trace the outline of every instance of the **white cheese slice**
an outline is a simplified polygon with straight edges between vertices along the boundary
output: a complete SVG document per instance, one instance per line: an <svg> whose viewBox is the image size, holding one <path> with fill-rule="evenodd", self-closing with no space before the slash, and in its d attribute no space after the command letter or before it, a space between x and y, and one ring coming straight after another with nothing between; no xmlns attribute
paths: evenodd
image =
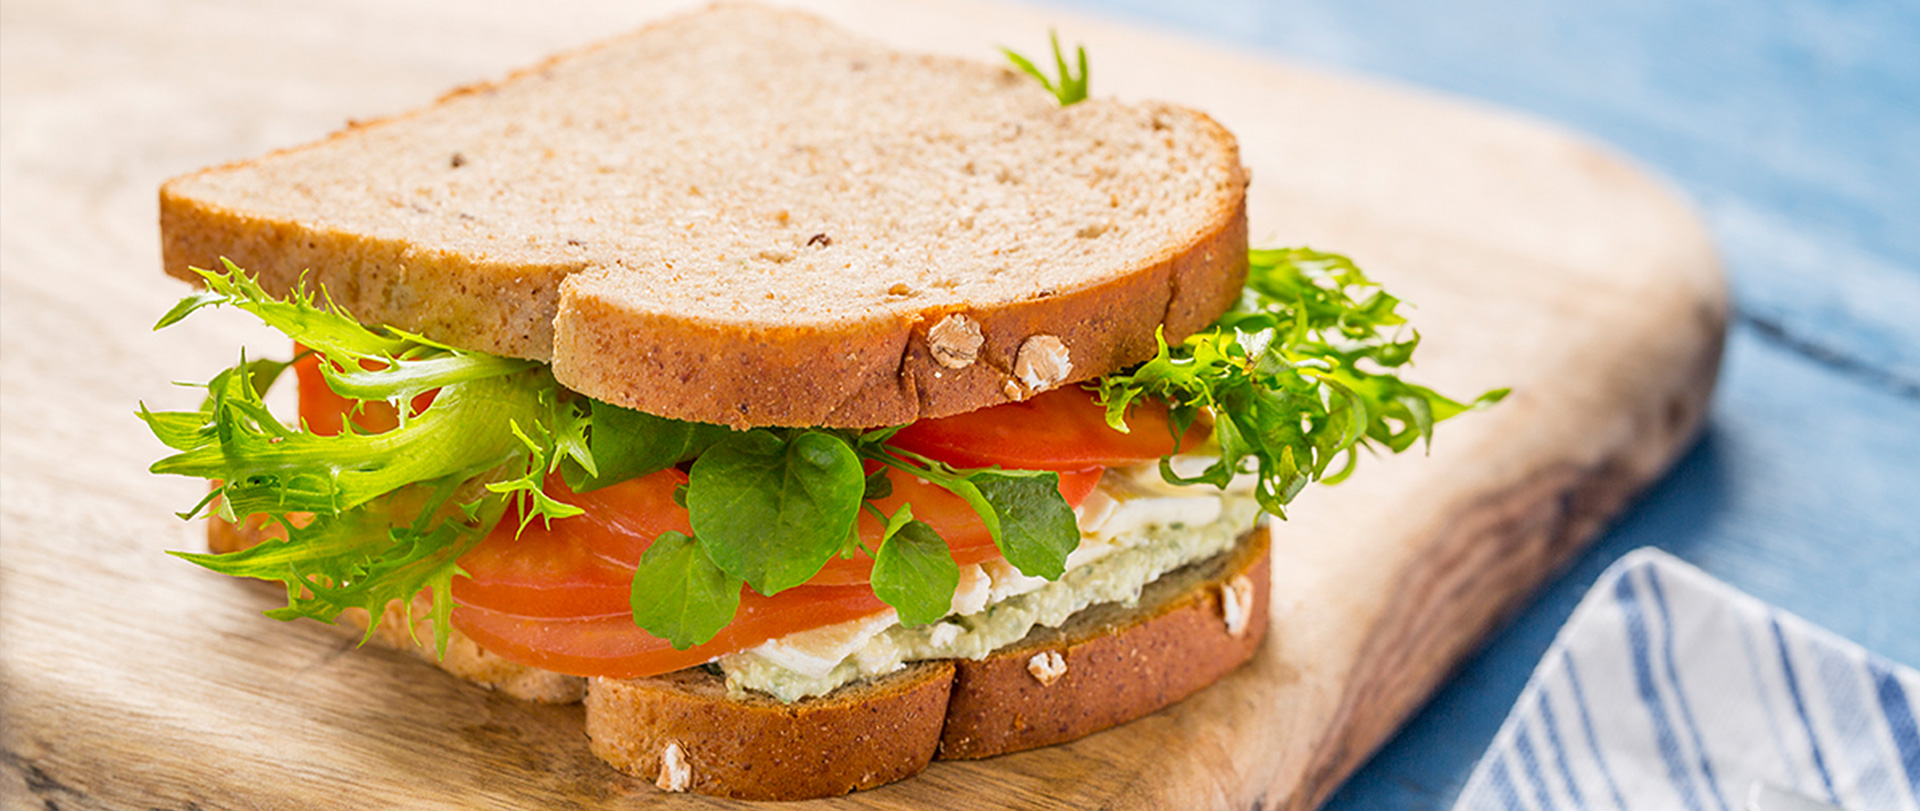
<svg viewBox="0 0 1920 811"><path fill-rule="evenodd" d="M817 679L826 678L837 665L851 657L877 635L898 624L897 613L890 609L872 616L790 634L767 642L752 650L770 664L799 675Z"/></svg>
<svg viewBox="0 0 1920 811"><path fill-rule="evenodd" d="M990 600L992 582L980 564L970 564L959 567L959 581L952 600L950 614L955 615L964 615L978 612L986 606Z"/></svg>

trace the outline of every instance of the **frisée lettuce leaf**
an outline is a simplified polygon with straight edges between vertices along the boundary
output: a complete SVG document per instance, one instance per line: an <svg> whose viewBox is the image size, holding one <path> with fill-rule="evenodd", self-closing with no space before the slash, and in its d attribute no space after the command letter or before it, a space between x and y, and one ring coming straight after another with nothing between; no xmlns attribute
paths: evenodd
<svg viewBox="0 0 1920 811"><path fill-rule="evenodd" d="M1111 426L1124 432L1127 407L1145 397L1168 402L1176 441L1203 413L1211 420L1219 459L1198 474L1184 477L1163 459L1161 476L1170 483L1227 486L1239 474L1255 475L1255 494L1264 511L1283 518L1285 506L1311 481L1339 482L1352 472L1361 448L1382 448L1398 454L1419 441L1430 442L1434 423L1505 398L1507 389L1489 391L1467 404L1398 378L1396 371L1409 363L1420 338L1397 312L1400 301L1372 283L1349 258L1304 248L1250 250L1248 279L1241 300L1212 326L1172 346L1159 334L1157 356L1129 371L1104 377L1095 384Z"/></svg>
<svg viewBox="0 0 1920 811"><path fill-rule="evenodd" d="M400 425L389 432L324 436L285 424L269 411L263 394L284 365L264 366L245 357L201 386L208 392L197 412L153 412L142 405L138 414L175 453L153 464L152 472L207 478L215 483L208 496L182 517L208 512L230 521L266 520L286 537L229 555L175 554L218 572L284 582L289 604L273 616L331 621L349 607L368 611L370 636L392 599L410 606L416 592L432 593L437 647L442 653L449 633L450 581L458 573L457 558L480 541L517 497L526 516L565 517L571 508L513 485L533 475L556 454L550 438L566 432L567 410L549 373L538 363L460 350L391 328L365 328L337 306L321 307L304 285L280 300L229 262L223 272L197 271L208 286L168 312L155 327L164 328L205 307L227 305L249 312L317 353L328 385L360 399L388 401L402 407L424 391L439 390L431 405L416 414L399 406Z"/></svg>

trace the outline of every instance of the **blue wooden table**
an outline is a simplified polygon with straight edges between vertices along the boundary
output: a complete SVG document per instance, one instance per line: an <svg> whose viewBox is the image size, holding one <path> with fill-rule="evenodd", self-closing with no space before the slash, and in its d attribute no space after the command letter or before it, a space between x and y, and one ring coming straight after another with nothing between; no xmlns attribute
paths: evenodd
<svg viewBox="0 0 1920 811"><path fill-rule="evenodd" d="M1444 808L1450 803L1557 630L1604 567L1633 547L1660 546L1738 587L1907 665L1920 666L1920 1L1753 3L1736 0L1615 0L1587 3L1336 0L1189 2L1178 0L1051 0L1060 6L1165 26L1241 48L1420 85L1527 111L1606 141L1677 184L1703 211L1729 272L1737 311L1716 398L1703 440L1532 606L1503 630L1327 805L1334 809Z"/></svg>

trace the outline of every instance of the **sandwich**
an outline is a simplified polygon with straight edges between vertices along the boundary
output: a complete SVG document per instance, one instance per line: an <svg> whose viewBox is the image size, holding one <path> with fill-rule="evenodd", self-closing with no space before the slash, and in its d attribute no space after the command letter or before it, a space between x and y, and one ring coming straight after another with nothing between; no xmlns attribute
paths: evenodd
<svg viewBox="0 0 1920 811"><path fill-rule="evenodd" d="M1014 54L1009 66L896 53L798 13L729 4L678 17L315 143L173 179L160 190L165 270L200 285L159 321L162 327L210 307L239 308L288 335L289 359L247 358L210 378L199 410L140 413L172 453L154 471L208 478L209 553L176 553L213 571L281 583L288 602L269 616L351 622L474 683L534 701L583 701L593 753L665 789L755 799L821 798L904 779L938 758L981 758L1075 739L1156 710L1210 684L1251 656L1265 635L1270 565L1263 515L1279 516L1307 483L1343 479L1367 448L1400 452L1430 437L1433 424L1474 406L1397 378L1419 342L1388 296L1346 258L1305 249L1248 250L1244 174L1232 136L1205 115L1173 105L1086 98L1086 59L1055 52L1053 75ZM289 376L298 382L298 419L273 414L267 391Z"/></svg>

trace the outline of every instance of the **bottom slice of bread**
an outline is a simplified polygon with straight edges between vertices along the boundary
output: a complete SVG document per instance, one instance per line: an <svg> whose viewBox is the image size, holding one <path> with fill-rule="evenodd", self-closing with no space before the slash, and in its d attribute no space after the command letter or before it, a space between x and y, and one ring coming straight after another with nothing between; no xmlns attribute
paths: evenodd
<svg viewBox="0 0 1920 811"><path fill-rule="evenodd" d="M1156 711L1212 683L1250 658L1266 632L1270 579L1268 534L1263 526L1248 533L1231 550L1169 573L1148 585L1134 604L1101 604L1079 612L1060 628L1041 627L981 660L960 659L918 663L884 677L848 685L823 697L786 704L769 698L730 699L723 678L701 667L644 679L591 679L586 700L587 728L594 752L617 768L666 788L745 799L804 799L838 795L912 776L932 760L981 758L1069 741Z"/></svg>
<svg viewBox="0 0 1920 811"><path fill-rule="evenodd" d="M925 768L939 744L956 667L950 659L912 664L887 676L851 684L822 697L787 704L766 696L730 698L723 679L701 667L644 679L591 679L586 698L586 728L593 752L621 771L654 781L660 788L755 800L803 799L838 795L910 777Z"/></svg>
<svg viewBox="0 0 1920 811"><path fill-rule="evenodd" d="M423 625L410 637L400 603L390 605L375 639L416 653L460 678L528 700L564 703L584 699L591 750L614 767L666 789L753 800L795 800L834 796L911 777L933 760L982 758L1070 741L1162 709L1217 680L1251 658L1267 631L1270 584L1269 534L1262 523L1225 552L1168 573L1147 585L1133 604L1106 603L1078 612L1059 628L1041 627L981 660L943 660L914 663L889 675L848 685L825 696L788 703L764 696L730 697L723 678L704 666L642 679L583 679L508 662L455 631L444 659L433 655L431 628ZM257 528L214 520L209 543L216 553L243 548L268 537ZM416 605L414 615L423 624L428 605ZM364 615L349 618L364 629Z"/></svg>
<svg viewBox="0 0 1920 811"><path fill-rule="evenodd" d="M1078 612L1059 628L1038 627L1021 640L979 661L958 660L939 755L942 759L974 759L1064 742L1129 721L1173 703L1219 679L1251 657L1266 633L1271 579L1268 533L1264 524L1251 531L1227 552L1168 573L1146 586L1136 604L1105 603Z"/></svg>

